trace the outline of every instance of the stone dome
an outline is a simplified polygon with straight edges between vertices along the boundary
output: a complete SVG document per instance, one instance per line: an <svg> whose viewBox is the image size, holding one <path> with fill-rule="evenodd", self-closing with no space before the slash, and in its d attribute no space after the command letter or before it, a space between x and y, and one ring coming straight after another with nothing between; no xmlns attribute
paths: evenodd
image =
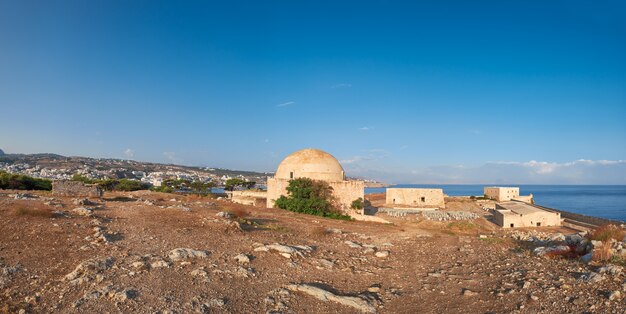
<svg viewBox="0 0 626 314"><path fill-rule="evenodd" d="M282 179L290 179L302 177L310 178L315 180L332 181L340 181L345 180L344 170L338 160L331 155L321 150L309 148L297 151L288 156L281 162L276 171L275 178Z"/></svg>

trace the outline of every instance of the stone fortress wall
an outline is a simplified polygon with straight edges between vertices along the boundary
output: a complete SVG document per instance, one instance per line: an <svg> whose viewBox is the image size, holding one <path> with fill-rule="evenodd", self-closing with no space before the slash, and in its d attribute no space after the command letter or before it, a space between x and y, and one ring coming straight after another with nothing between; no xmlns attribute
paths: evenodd
<svg viewBox="0 0 626 314"><path fill-rule="evenodd" d="M442 189L411 188L386 188L386 206L395 207L436 207L441 209L445 208L444 194Z"/></svg>

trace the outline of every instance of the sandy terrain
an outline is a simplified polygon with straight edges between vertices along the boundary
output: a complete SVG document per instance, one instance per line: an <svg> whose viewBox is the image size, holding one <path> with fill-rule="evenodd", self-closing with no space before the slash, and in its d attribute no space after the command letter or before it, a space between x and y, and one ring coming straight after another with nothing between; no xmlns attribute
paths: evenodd
<svg viewBox="0 0 626 314"><path fill-rule="evenodd" d="M108 194L95 205L75 205L72 198L51 198L44 192L35 200L16 200L10 195L16 191L0 191L0 312L44 313L48 312L79 313L107 312L120 313L268 313L349 313L368 312L391 313L582 313L624 313L624 294L609 301L610 292L623 290L624 274L604 275L602 281L581 280L582 275L598 268L577 261L534 256L484 218L485 212L473 201L448 201L448 209L473 211L483 216L470 223L435 222L386 217L393 225L332 220L273 209L258 208L210 199L149 192ZM231 218L215 216L225 210L240 216ZM94 208L93 213L73 211L78 207Z"/></svg>

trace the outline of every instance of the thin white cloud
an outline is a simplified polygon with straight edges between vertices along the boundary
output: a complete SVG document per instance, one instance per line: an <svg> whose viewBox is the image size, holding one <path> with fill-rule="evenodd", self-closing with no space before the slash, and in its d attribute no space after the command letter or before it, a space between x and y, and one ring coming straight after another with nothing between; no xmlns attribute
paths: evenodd
<svg viewBox="0 0 626 314"><path fill-rule="evenodd" d="M368 131L373 129L373 127L364 126L359 128L358 129L358 130L363 131Z"/></svg>
<svg viewBox="0 0 626 314"><path fill-rule="evenodd" d="M348 83L338 83L340 84L336 84L330 87L333 89L344 88L351 88L352 86L352 84Z"/></svg>
<svg viewBox="0 0 626 314"><path fill-rule="evenodd" d="M362 161L366 159L366 157L362 156L353 156L353 157L346 159L339 160L342 165L349 165Z"/></svg>
<svg viewBox="0 0 626 314"><path fill-rule="evenodd" d="M581 159L573 161L561 163L553 162L537 161L533 160L525 162L503 161L489 162L493 164L518 166L531 169L534 173L539 174L549 174L561 169L572 168L578 166L604 166L613 165L626 164L626 160L592 160Z"/></svg>
<svg viewBox="0 0 626 314"><path fill-rule="evenodd" d="M391 154L387 150L381 149L376 148L362 151L366 154L353 156L345 159L340 160L341 164L351 165L355 165L361 168L365 168L367 163L371 161L375 161L386 158Z"/></svg>
<svg viewBox="0 0 626 314"><path fill-rule="evenodd" d="M128 148L124 151L124 155L128 158L133 158L135 153L133 149Z"/></svg>
<svg viewBox="0 0 626 314"><path fill-rule="evenodd" d="M451 165L413 167L408 169L389 167L374 167L376 163L369 163L367 158L350 158L345 165L346 171L354 175L375 179L391 183L449 184L616 184L621 185L626 183L626 160L590 160L582 159L566 162L552 162L531 160L527 161L492 161L479 166Z"/></svg>
<svg viewBox="0 0 626 314"><path fill-rule="evenodd" d="M167 160L172 163L179 163L183 160L179 158L178 158L175 152L163 152L163 155L166 159Z"/></svg>
<svg viewBox="0 0 626 314"><path fill-rule="evenodd" d="M293 101L290 101L276 105L276 107L284 107L289 106L295 104L295 102Z"/></svg>

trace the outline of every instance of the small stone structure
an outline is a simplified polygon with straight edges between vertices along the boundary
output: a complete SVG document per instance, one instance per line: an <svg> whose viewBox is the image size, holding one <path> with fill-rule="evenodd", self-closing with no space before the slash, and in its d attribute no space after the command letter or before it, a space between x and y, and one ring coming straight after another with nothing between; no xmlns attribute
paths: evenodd
<svg viewBox="0 0 626 314"><path fill-rule="evenodd" d="M55 196L83 197L88 197L101 198L103 194L102 189L96 185L91 185L76 181L58 180L60 181L53 181L52 186L52 194Z"/></svg>
<svg viewBox="0 0 626 314"><path fill-rule="evenodd" d="M402 207L411 207L415 208L428 207L434 207L442 209L445 208L444 194L442 189L411 188L386 188L386 206L395 208Z"/></svg>
<svg viewBox="0 0 626 314"><path fill-rule="evenodd" d="M267 191L247 190L243 190L241 191L226 191L227 196L232 202L245 205L260 206L266 206Z"/></svg>
<svg viewBox="0 0 626 314"><path fill-rule="evenodd" d="M494 215L495 222L502 228L537 227L554 226L561 226L561 216L559 212L552 211L521 202L517 201L507 201L509 202L497 203Z"/></svg>
<svg viewBox="0 0 626 314"><path fill-rule="evenodd" d="M353 201L359 198L364 199L364 181L346 180L344 170L336 158L326 152L316 149L303 149L288 156L281 162L273 178L268 178L267 187L267 207L270 208L274 207L274 202L282 195L287 195L287 188L290 180L303 177L326 182L332 188L334 197L335 197L340 208L346 212L350 212L350 207Z"/></svg>
<svg viewBox="0 0 626 314"><path fill-rule="evenodd" d="M525 196L520 196L520 192L519 187L484 187L484 195L487 197L500 202L506 201L515 200L521 201L527 203L533 203L533 198L532 194Z"/></svg>

